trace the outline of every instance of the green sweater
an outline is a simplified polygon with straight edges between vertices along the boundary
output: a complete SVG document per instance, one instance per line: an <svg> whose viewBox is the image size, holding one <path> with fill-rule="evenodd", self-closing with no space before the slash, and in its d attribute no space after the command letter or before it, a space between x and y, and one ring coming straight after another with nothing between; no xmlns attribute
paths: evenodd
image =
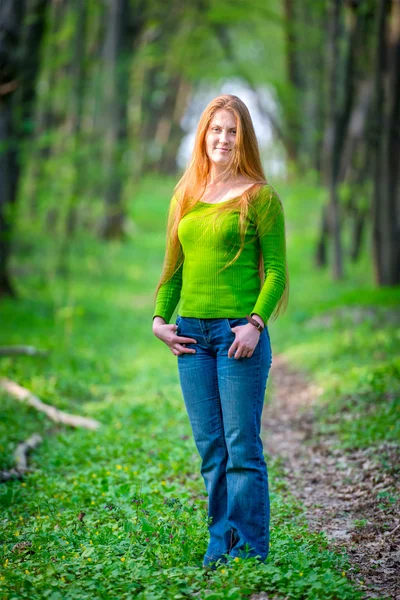
<svg viewBox="0 0 400 600"><path fill-rule="evenodd" d="M264 185L251 204L247 217L247 229L241 254L230 266L218 273L235 255L241 244L239 225L239 209L223 211L212 220L212 214L217 207L221 211L221 203L217 205L198 201L194 206L179 222L178 234L184 257L183 263L170 279L161 286L158 292L153 317L160 316L168 323L179 301L179 312L181 316L202 318L243 317L247 314L258 314L266 324L283 292L286 279L285 257L286 253L284 216L280 202L271 186ZM261 288L258 268L258 257L261 250L264 261L265 280ZM266 218L274 214L273 226L268 228ZM176 201L174 196L170 205L170 214ZM221 202L229 206L232 200Z"/></svg>

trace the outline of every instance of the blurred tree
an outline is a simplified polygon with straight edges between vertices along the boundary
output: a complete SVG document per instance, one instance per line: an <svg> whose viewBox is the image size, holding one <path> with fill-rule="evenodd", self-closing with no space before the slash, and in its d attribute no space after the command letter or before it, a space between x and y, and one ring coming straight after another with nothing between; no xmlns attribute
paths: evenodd
<svg viewBox="0 0 400 600"><path fill-rule="evenodd" d="M129 0L113 0L108 2L109 16L104 49L105 70L104 75L104 86L106 110L104 149L105 188L104 192L105 206L105 214L101 229L102 237L107 238L122 237L125 214L122 199L122 189L123 185L121 167L123 163L127 137L127 109L129 89L129 52L131 47L128 32L130 13Z"/></svg>
<svg viewBox="0 0 400 600"><path fill-rule="evenodd" d="M79 0L73 0L72 5L74 9L75 24L74 29L74 50L71 68L72 86L71 104L70 108L71 120L71 136L73 143L73 148L72 152L74 160L74 180L70 197L66 223L66 231L67 237L71 236L76 229L77 213L76 209L78 201L84 182L84 163L82 159L80 151L81 137L81 128L86 87L87 76L86 67L86 52L85 43L87 39L88 4Z"/></svg>
<svg viewBox="0 0 400 600"><path fill-rule="evenodd" d="M88 4L79 0L71 0L70 7L73 13L74 30L73 43L73 52L70 71L72 82L70 109L70 141L73 166L73 181L67 205L66 215L63 234L60 245L58 271L66 278L68 274L69 254L77 224L79 199L84 183L84 163L81 150L81 129L87 77L86 68L87 64L85 59L87 35Z"/></svg>
<svg viewBox="0 0 400 600"><path fill-rule="evenodd" d="M55 67L50 68L54 63L63 65L60 40L63 36L60 32L65 22L65 17L69 4L68 0L50 0L50 5L47 13L46 26L43 42L43 53L41 73L42 85L47 93L41 95L40 102L36 103L35 116L35 128L30 165L30 172L26 172L29 180L26 192L31 218L38 218L39 199L41 192L41 185L45 180L45 168L54 148L54 139L51 133L63 122L63 116L59 106L56 106L54 90L60 77L59 69Z"/></svg>
<svg viewBox="0 0 400 600"><path fill-rule="evenodd" d="M13 216L20 180L22 153L22 143L30 137L33 130L33 111L36 94L36 82L40 60L40 52L43 35L47 5L47 0L3 0L0 5L0 140L1 147L0 156L0 173L1 177L0 194L0 296L15 295L8 269L13 222Z"/></svg>
<svg viewBox="0 0 400 600"><path fill-rule="evenodd" d="M326 69L325 53L320 51L327 43L326 33L328 26L327 0L282 0L283 16L282 28L285 40L285 80L277 87L278 97L283 119L282 127L286 134L287 142L285 146L290 170L294 167L301 171L312 168L319 172L321 168L322 142L324 126L325 105Z"/></svg>
<svg viewBox="0 0 400 600"><path fill-rule="evenodd" d="M367 140L372 98L371 64L373 43L372 26L375 9L372 0L344 0L344 2L332 0L332 7L334 18L330 19L329 65L330 83L327 93L326 102L328 108L325 131L322 163L323 179L329 190L329 203L322 207L321 224L316 252L316 264L319 266L327 264L327 246L329 237L333 237L333 274L335 278L343 276L343 252L340 240L340 231L346 217L353 222L349 255L353 260L358 256L368 208L366 198L368 188L365 184L368 178L371 158ZM336 31L332 30L336 23Z"/></svg>
<svg viewBox="0 0 400 600"><path fill-rule="evenodd" d="M395 285L400 283L400 0L381 0L377 14L377 35L375 73L374 138L374 191L372 199L373 234L373 246L376 280L379 285Z"/></svg>
<svg viewBox="0 0 400 600"><path fill-rule="evenodd" d="M194 86L185 73L184 68L185 47L188 42L184 34L199 26L202 18L200 3L193 3L189 10L187 5L180 0L176 0L168 4L159 3L155 6L141 40L139 56L135 65L142 78L139 113L141 117L141 123L137 129L140 143L136 150L141 173L155 171L170 174L176 173L177 167L176 160L181 141L185 133L181 126L181 122ZM181 36L182 44L175 45L174 41Z"/></svg>
<svg viewBox="0 0 400 600"><path fill-rule="evenodd" d="M341 277L347 252L353 261L358 257L371 212L371 186L374 181L373 219L377 282L394 279L386 273L396 271L396 206L397 104L398 61L396 55L397 0L385 0L383 14L374 0L256 0L250 6L243 0L198 0L189 4L176 0L166 4L158 0L85 0L49 0L44 63L36 86L40 42L25 57L31 81L13 89L12 78L3 80L1 107L12 97L15 135L2 131L7 141L1 160L13 161L13 150L35 130L36 151L32 155L26 177L31 206L26 205L37 224L45 216L46 233L56 234L65 273L68 250L78 226L98 231L106 239L124 235L127 209L124 195L145 172L176 173L177 157L184 132L183 117L189 122L193 115L186 112L191 98L195 97L199 104L190 103L196 118L210 89L216 91L222 82L235 80L247 86L263 118L270 123L276 142L283 148L290 169L294 163L298 172L313 169L329 191L329 200L323 208L316 255L317 266L332 263L334 277ZM19 59L43 33L45 0L27 0L15 3L3 2L0 7L16 14L26 5L28 13L39 17L18 22L20 45L13 43L14 71L23 67ZM5 194L1 192L0 214L6 241ZM35 88L40 93L34 120L32 114ZM378 46L375 72L371 66ZM6 112L3 107L0 122L4 125ZM378 34L378 12L382 23ZM19 177L8 179L9 186Z"/></svg>
<svg viewBox="0 0 400 600"><path fill-rule="evenodd" d="M340 86L340 70L341 66L339 44L341 37L340 32L341 12L343 8L343 0L330 0L328 51L328 67L327 71L328 83L327 106L324 146L324 162L323 166L324 176L329 192L329 206L323 208L322 227L322 234L318 248L317 257L321 263L326 254L324 247L327 230L333 238L333 277L337 279L343 277L343 263L341 239L341 230L340 209L338 191L340 161L345 140L354 96L354 64L356 44L357 24L357 10L358 2L352 1L348 2L351 12L351 17L348 35L347 54L345 61L345 73L344 80Z"/></svg>

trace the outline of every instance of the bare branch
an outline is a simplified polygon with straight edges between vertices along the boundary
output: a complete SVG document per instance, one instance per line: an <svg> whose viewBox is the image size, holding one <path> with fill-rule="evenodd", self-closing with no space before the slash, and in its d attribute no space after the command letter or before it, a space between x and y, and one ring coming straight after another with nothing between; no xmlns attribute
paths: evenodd
<svg viewBox="0 0 400 600"><path fill-rule="evenodd" d="M39 350L32 346L20 346L10 346L0 347L0 356L24 355L35 356L47 356L49 351Z"/></svg>
<svg viewBox="0 0 400 600"><path fill-rule="evenodd" d="M60 410L50 405L44 403L27 389L21 386L14 381L3 378L0 381L0 389L4 390L13 397L22 402L24 402L36 409L45 413L48 418L57 423L61 423L73 427L83 427L87 429L94 430L100 426L100 422L94 419L70 414Z"/></svg>
<svg viewBox="0 0 400 600"><path fill-rule="evenodd" d="M19 444L18 445L14 453L14 457L16 466L8 471L0 471L0 482L4 482L13 479L21 479L26 473L31 471L28 467L28 454L42 442L42 437L38 434L32 434L26 441Z"/></svg>

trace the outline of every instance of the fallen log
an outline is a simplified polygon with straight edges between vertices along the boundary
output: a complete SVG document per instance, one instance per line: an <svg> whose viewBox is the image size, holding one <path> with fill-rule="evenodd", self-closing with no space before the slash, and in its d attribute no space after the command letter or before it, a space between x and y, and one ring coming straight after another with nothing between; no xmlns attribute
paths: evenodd
<svg viewBox="0 0 400 600"><path fill-rule="evenodd" d="M17 400L25 403L39 411L44 412L48 418L57 423L61 423L73 427L81 427L92 430L96 430L101 426L100 422L94 419L70 414L56 408L43 402L29 390L21 386L15 382L6 378L0 378L0 388L7 392L11 396Z"/></svg>
<svg viewBox="0 0 400 600"><path fill-rule="evenodd" d="M48 351L40 350L32 346L25 346L17 345L15 346L8 346L0 347L0 356L13 356L17 355L38 356L46 356L49 354Z"/></svg>

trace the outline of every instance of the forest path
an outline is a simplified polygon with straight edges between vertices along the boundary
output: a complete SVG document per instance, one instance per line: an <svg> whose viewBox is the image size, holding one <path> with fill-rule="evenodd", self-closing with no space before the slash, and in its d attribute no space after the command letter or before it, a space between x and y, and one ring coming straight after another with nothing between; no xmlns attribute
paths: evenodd
<svg viewBox="0 0 400 600"><path fill-rule="evenodd" d="M316 401L322 390L307 380L302 373L291 368L283 355L276 355L273 361L270 374L272 381L272 398L270 403L265 405L263 416L263 438L265 451L273 458L279 458L291 493L305 504L310 531L325 531L332 551L346 548L352 567L347 574L348 578L361 584L365 591L365 598L387 598L400 600L400 538L399 501L400 485L396 477L396 468L399 464L399 445L385 443L365 449L342 449L338 438L319 431L314 408Z"/></svg>

